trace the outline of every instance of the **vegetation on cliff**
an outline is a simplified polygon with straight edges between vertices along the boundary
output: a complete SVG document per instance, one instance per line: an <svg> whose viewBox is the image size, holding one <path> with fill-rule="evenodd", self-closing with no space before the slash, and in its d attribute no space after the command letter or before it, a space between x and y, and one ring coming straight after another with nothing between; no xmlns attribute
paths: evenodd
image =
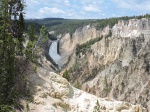
<svg viewBox="0 0 150 112"><path fill-rule="evenodd" d="M0 111L3 112L8 112L13 109L12 104L15 104L15 100L17 97L17 95L15 85L17 80L15 68L16 66L15 57L18 56L22 56L23 54L23 43L24 39L23 34L25 28L25 24L24 20L23 13L24 4L22 0L14 1L13 2L8 0L1 0L0 3L1 4L0 9L0 51Z"/></svg>
<svg viewBox="0 0 150 112"><path fill-rule="evenodd" d="M37 46L39 46L46 41L48 36L45 33L46 30L44 26L40 29L40 34L38 35L34 27L30 26L29 26L27 34L28 37L29 35L28 41L29 41L25 47L24 45L25 41L27 38L25 34L25 28L24 11L23 11L25 4L23 0L16 0L12 1L8 0L1 0L0 3L0 54L0 112L13 112L15 108L20 108L19 104L20 105L18 101L19 95L20 95L18 89L19 82L24 82L23 75L24 72L27 65L29 61L36 62L37 48ZM18 64L21 61L19 57L25 58L24 62L25 66Z"/></svg>
<svg viewBox="0 0 150 112"><path fill-rule="evenodd" d="M78 28L86 25L93 21L94 20L82 20L70 19L54 18L47 18L43 19L39 19L31 20L26 20L27 25L28 24L31 23L31 22L36 24L38 23L40 25L45 25L48 31L54 31L54 32L53 36L55 37L60 34L62 34L62 35L66 33L70 33L71 34Z"/></svg>
<svg viewBox="0 0 150 112"><path fill-rule="evenodd" d="M67 79L69 82L70 80L70 75L67 69L63 74L63 77Z"/></svg>
<svg viewBox="0 0 150 112"><path fill-rule="evenodd" d="M76 50L76 55L78 56L80 53L85 54L86 50L92 46L90 45L92 45L97 42L101 40L102 38L103 37L98 37L93 39L92 39L80 45L77 45Z"/></svg>
<svg viewBox="0 0 150 112"><path fill-rule="evenodd" d="M48 33L50 31L54 31L54 34L52 34L53 38L55 37L55 38L60 34L64 35L64 34L68 33L73 34L77 28L84 27L82 26L88 25L90 24L95 26L98 30L102 29L107 26L109 25L111 27L115 25L119 20L123 20L136 19L146 18L150 18L150 14L146 14L144 15L136 16L132 16L116 17L112 18L98 19L87 19L83 20L77 19L71 19L55 18L50 18L40 19L36 19L26 20L26 23L27 25L31 23L32 23L33 25L34 23L37 28L40 28L40 25L45 25L47 29Z"/></svg>
<svg viewBox="0 0 150 112"><path fill-rule="evenodd" d="M98 30L101 29L102 29L107 26L112 27L116 24L117 24L119 20L125 20L126 21L132 19L137 19L146 18L150 18L150 14L144 14L146 15L134 16L127 16L119 17L109 18L97 20L94 24L95 26Z"/></svg>

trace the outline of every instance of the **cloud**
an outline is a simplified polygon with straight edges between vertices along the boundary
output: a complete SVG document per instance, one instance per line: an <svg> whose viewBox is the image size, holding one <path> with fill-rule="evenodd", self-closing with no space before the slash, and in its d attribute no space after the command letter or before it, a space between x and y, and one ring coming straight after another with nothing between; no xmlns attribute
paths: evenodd
<svg viewBox="0 0 150 112"><path fill-rule="evenodd" d="M114 14L110 14L114 17L117 15Z"/></svg>
<svg viewBox="0 0 150 112"><path fill-rule="evenodd" d="M84 11L93 12L100 12L102 11L98 8L92 5L87 5L89 6L84 6L83 9Z"/></svg>
<svg viewBox="0 0 150 112"><path fill-rule="evenodd" d="M150 10L150 1L148 0L112 0L112 2L116 3L118 6L124 8L134 10Z"/></svg>
<svg viewBox="0 0 150 112"><path fill-rule="evenodd" d="M32 0L33 4L38 4L39 6L40 2L36 0Z"/></svg>
<svg viewBox="0 0 150 112"><path fill-rule="evenodd" d="M66 18L70 18L74 19L74 18L78 19L83 18L89 19L94 18L106 18L120 16L127 16L138 15L143 14L150 13L150 0L142 0L144 1L138 0L26 0L26 3L27 7L25 8L26 18L38 18L55 17Z"/></svg>
<svg viewBox="0 0 150 112"><path fill-rule="evenodd" d="M103 3L105 1L103 0L82 0L81 3L84 4L95 4L99 5Z"/></svg>
<svg viewBox="0 0 150 112"><path fill-rule="evenodd" d="M49 13L54 14L65 14L65 12L64 11L59 9L55 7L51 8L47 7L44 7L40 9L39 12L43 14Z"/></svg>
<svg viewBox="0 0 150 112"><path fill-rule="evenodd" d="M64 0L64 2L66 6L70 6L70 4L69 0Z"/></svg>
<svg viewBox="0 0 150 112"><path fill-rule="evenodd" d="M101 11L100 6L104 0L98 0L100 1L94 0L26 0L27 7L26 8L26 18L41 18L52 17L69 18L79 18L77 19L84 18L92 18L96 15L100 15L98 14L102 12ZM94 13L94 16L91 15L93 15Z"/></svg>

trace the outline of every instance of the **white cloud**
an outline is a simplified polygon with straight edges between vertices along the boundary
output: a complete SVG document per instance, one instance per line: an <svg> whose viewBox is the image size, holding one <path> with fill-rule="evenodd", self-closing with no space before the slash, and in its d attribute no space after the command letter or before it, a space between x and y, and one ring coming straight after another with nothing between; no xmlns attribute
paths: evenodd
<svg viewBox="0 0 150 112"><path fill-rule="evenodd" d="M70 6L70 4L69 0L64 0L64 2L66 6Z"/></svg>
<svg viewBox="0 0 150 112"><path fill-rule="evenodd" d="M104 0L82 0L81 2L84 4L98 4L98 5L102 4Z"/></svg>
<svg viewBox="0 0 150 112"><path fill-rule="evenodd" d="M119 6L123 8L135 10L150 10L150 0L111 0Z"/></svg>
<svg viewBox="0 0 150 112"><path fill-rule="evenodd" d="M27 7L26 8L26 18L42 18L53 17L70 18L89 18L94 17L93 14L96 15L102 14L101 7L102 1L105 1L103 0L70 0L26 0Z"/></svg>
<svg viewBox="0 0 150 112"><path fill-rule="evenodd" d="M26 0L27 7L25 7L26 18L41 18L52 17L71 18L98 18L113 17L122 15L136 15L141 14L150 13L150 0L110 0L109 2L105 0ZM105 15L104 13L105 11Z"/></svg>
<svg viewBox="0 0 150 112"><path fill-rule="evenodd" d="M110 14L114 17L116 17L116 15L114 14Z"/></svg>
<svg viewBox="0 0 150 112"><path fill-rule="evenodd" d="M54 14L65 14L65 12L64 11L59 9L55 7L51 8L47 7L44 7L40 9L39 12L43 14L49 13Z"/></svg>
<svg viewBox="0 0 150 112"><path fill-rule="evenodd" d="M34 4L38 4L39 6L40 2L36 0L32 0L32 1Z"/></svg>
<svg viewBox="0 0 150 112"><path fill-rule="evenodd" d="M83 11L81 11L81 14L85 15L86 13Z"/></svg>
<svg viewBox="0 0 150 112"><path fill-rule="evenodd" d="M92 5L87 5L89 6L84 6L83 9L84 11L93 12L100 12L102 11L98 8Z"/></svg>

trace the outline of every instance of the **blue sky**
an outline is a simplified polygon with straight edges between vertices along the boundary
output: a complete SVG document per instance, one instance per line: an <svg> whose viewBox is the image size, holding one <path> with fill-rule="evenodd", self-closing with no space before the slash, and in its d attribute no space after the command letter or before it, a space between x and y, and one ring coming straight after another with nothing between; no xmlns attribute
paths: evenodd
<svg viewBox="0 0 150 112"><path fill-rule="evenodd" d="M99 19L113 17L127 16L138 15L142 15L147 13L150 14L150 0L25 0L26 2L27 7L25 9L25 13L26 13L25 17L29 19L30 18L49 18L51 17L76 19Z"/></svg>

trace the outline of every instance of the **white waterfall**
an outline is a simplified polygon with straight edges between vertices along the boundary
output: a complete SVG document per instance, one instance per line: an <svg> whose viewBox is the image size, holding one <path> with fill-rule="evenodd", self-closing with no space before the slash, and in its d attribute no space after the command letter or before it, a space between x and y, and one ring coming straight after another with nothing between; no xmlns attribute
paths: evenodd
<svg viewBox="0 0 150 112"><path fill-rule="evenodd" d="M58 41L53 41L51 45L50 46L49 51L49 55L53 60L55 63L59 65L58 61L62 58L61 57L58 53L57 50L58 45L57 47Z"/></svg>

